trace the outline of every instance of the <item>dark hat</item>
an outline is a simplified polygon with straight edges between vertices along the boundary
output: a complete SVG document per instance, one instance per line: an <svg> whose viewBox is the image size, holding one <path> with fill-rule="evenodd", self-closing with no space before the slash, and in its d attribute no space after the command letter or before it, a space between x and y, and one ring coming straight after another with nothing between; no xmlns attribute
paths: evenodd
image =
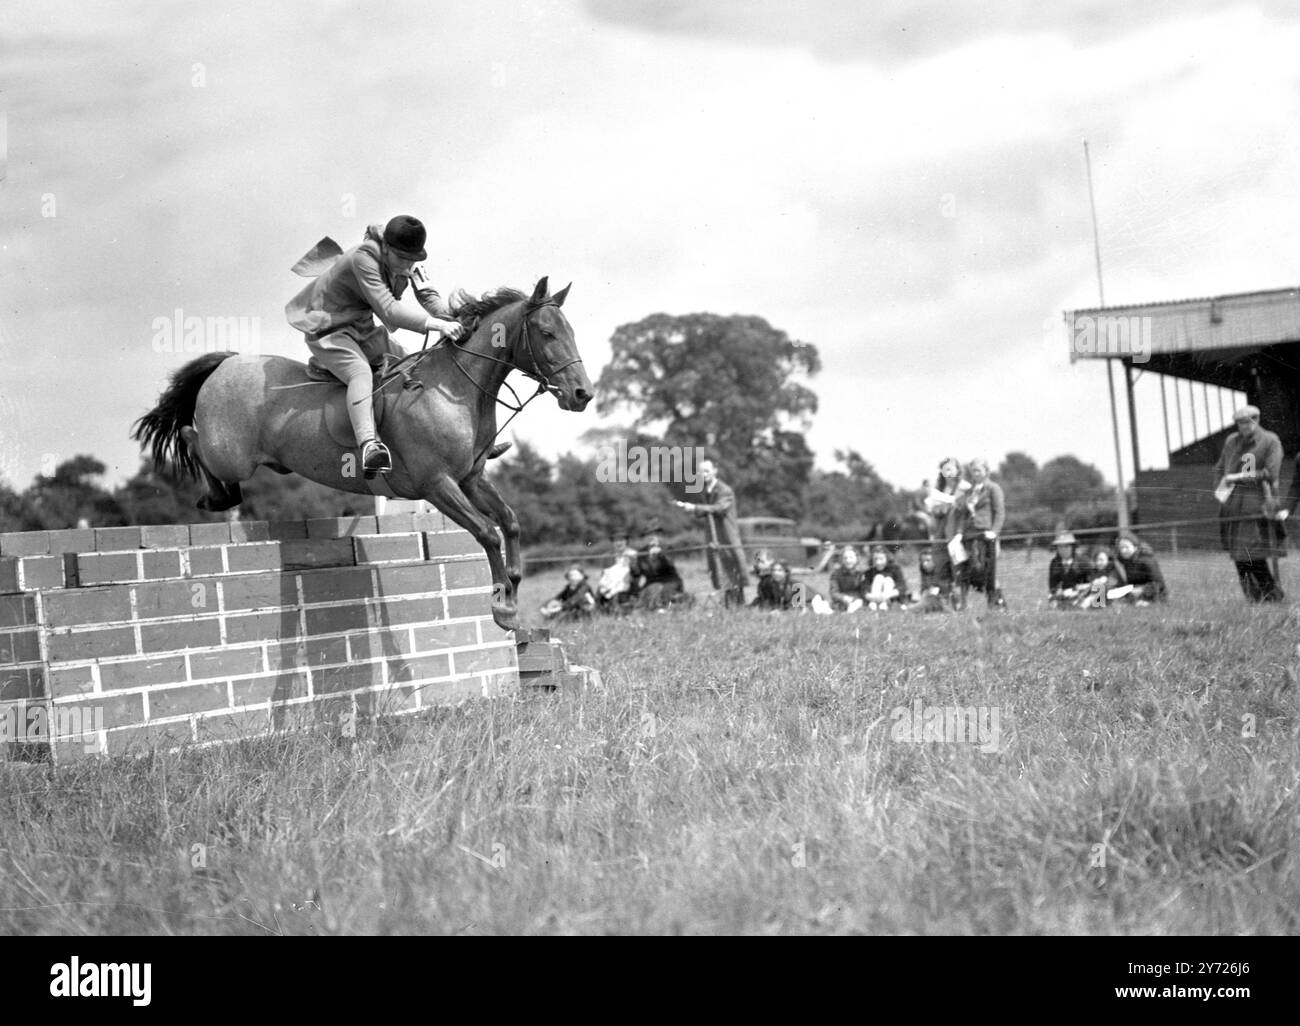
<svg viewBox="0 0 1300 1026"><path fill-rule="evenodd" d="M645 536L662 533L662 528L660 520L656 517L651 517L646 523L641 532L642 536Z"/></svg>
<svg viewBox="0 0 1300 1026"><path fill-rule="evenodd" d="M427 232L421 221L409 215L398 215L390 220L384 229L383 242L400 256L415 261L421 261L427 258L425 247Z"/></svg>

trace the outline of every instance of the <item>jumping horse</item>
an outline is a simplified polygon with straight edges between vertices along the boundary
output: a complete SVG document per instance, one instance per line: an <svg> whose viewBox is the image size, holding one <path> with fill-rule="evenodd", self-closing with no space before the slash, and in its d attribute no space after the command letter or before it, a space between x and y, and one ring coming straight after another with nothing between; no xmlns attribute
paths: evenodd
<svg viewBox="0 0 1300 1026"><path fill-rule="evenodd" d="M385 377L382 434L393 453L393 468L384 481L384 494L426 500L473 536L486 552L494 584L491 608L496 623L505 630L517 629L517 590L522 574L519 519L484 475L488 449L497 435L498 391L513 369L539 382L535 396L549 391L563 410L581 412L594 395L562 306L570 287L551 296L544 276L530 295L508 288L463 303L454 312L464 329L460 340L428 347L403 359L401 368ZM200 356L175 372L154 409L136 421L132 437L149 448L156 467L173 466L184 475L205 481L208 492L199 507L211 510L231 509L243 500L239 484L264 465L281 474L292 473L343 491L367 495L377 491L364 477L344 406L347 397L341 384L310 374L306 365L288 358L216 352Z"/></svg>

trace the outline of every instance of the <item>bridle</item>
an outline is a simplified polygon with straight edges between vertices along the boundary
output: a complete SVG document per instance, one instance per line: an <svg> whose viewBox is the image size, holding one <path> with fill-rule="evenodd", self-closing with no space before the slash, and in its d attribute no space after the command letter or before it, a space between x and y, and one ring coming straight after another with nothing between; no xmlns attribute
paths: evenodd
<svg viewBox="0 0 1300 1026"><path fill-rule="evenodd" d="M526 369L515 362L468 349L454 341L449 343L449 357L452 364L482 395L491 397L497 403L512 411L510 416L497 430L493 437L475 457L475 465L489 449L509 423L531 402L545 392L560 395L558 386L553 383L552 377L575 363L582 363L581 356L576 356L562 364L544 371L534 348L530 332L530 318L535 312L548 306L558 308L554 300L549 298L539 303L528 303L521 318L520 331L533 369ZM538 382L537 390L525 400L521 400L507 380L501 381L512 394L514 405L491 393L468 372L456 355L463 354L480 358L520 372ZM398 377L407 377L418 363L439 348L429 346L429 333L426 331L424 344L419 352L408 355L391 363L375 392L380 391ZM467 341L470 334L466 333L461 336Z"/></svg>

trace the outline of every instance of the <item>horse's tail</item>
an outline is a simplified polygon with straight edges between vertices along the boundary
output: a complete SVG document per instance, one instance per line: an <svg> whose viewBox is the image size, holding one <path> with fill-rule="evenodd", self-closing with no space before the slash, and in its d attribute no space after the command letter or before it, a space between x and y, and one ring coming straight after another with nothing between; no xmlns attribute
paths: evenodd
<svg viewBox="0 0 1300 1026"><path fill-rule="evenodd" d="M193 478L200 478L201 466L181 430L192 425L198 393L208 378L224 360L237 354L230 352L212 352L198 357L174 372L157 405L135 423L131 437L150 449L155 467L160 470L170 464L183 474Z"/></svg>

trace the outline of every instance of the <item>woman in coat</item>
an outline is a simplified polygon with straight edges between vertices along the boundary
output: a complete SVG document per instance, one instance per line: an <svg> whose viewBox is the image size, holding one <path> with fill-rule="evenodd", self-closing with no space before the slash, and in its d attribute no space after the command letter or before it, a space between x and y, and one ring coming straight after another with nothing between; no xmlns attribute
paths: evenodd
<svg viewBox="0 0 1300 1026"><path fill-rule="evenodd" d="M1127 582L1135 588L1130 598L1140 606L1157 601L1164 601L1167 597L1167 588L1154 552L1149 545L1141 541L1132 532L1121 532L1117 538L1116 551L1118 561L1124 572Z"/></svg>

